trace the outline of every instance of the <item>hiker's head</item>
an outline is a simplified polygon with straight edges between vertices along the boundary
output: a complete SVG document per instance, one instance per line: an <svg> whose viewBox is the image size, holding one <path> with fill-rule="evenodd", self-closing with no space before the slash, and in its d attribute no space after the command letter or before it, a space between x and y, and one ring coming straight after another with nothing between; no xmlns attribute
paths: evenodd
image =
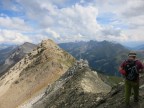
<svg viewBox="0 0 144 108"><path fill-rule="evenodd" d="M129 59L135 59L136 57L136 52L134 51L130 51L128 55Z"/></svg>

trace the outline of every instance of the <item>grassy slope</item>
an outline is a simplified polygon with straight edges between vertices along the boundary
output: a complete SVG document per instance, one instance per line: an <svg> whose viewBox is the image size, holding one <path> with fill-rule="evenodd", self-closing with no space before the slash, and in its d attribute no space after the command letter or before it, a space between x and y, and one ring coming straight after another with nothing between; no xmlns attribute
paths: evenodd
<svg viewBox="0 0 144 108"><path fill-rule="evenodd" d="M123 81L123 78L121 77L113 76L109 76L102 74L99 73L99 75L104 82L112 86L114 86L118 84Z"/></svg>

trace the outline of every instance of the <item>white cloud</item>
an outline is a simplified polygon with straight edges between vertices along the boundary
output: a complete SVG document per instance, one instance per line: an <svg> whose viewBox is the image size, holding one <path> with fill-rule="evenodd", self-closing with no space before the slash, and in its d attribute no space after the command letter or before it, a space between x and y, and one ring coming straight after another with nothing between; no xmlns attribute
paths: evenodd
<svg viewBox="0 0 144 108"><path fill-rule="evenodd" d="M144 1L142 0L128 0L127 3L126 3L121 11L122 11L122 15L126 17L126 18L139 16L140 15L144 15L144 11L143 13L144 7Z"/></svg>
<svg viewBox="0 0 144 108"><path fill-rule="evenodd" d="M39 34L34 34L36 35L32 35L30 36L33 42L35 43L39 43L43 40L50 39L52 39L47 36L48 35Z"/></svg>
<svg viewBox="0 0 144 108"><path fill-rule="evenodd" d="M10 0L6 0L6 2L2 2L7 9L12 9L15 11L19 10L26 14L24 17L28 20L35 21L31 27L27 24L26 20L22 19L23 17L12 17L1 14L0 21L0 26L6 29L19 30L20 35L24 31L28 34L27 37L34 41L38 41L42 39L50 38L58 42L81 40L88 40L92 39L101 40L127 41L131 40L144 40L143 36L144 34L143 29L144 23L143 18L144 20L144 11L143 13L144 5L144 0L106 0L108 1L102 0L90 0L92 1L84 0L56 0L55 1L49 0L14 0L19 4L15 6L12 2L10 7ZM112 20L110 23L104 25L106 18L105 15L110 15L108 18ZM97 21L97 17L101 15L105 18L100 21L102 22ZM36 35L29 35L29 33L33 33ZM1 40L4 38L0 38ZM33 27L33 29L30 28Z"/></svg>
<svg viewBox="0 0 144 108"><path fill-rule="evenodd" d="M121 36L121 31L122 33L121 29L116 29L112 26L108 27L103 27L103 30L101 31L102 35L107 36L111 35L112 36L118 37Z"/></svg>
<svg viewBox="0 0 144 108"><path fill-rule="evenodd" d="M20 44L18 43L28 42L32 42L29 37L24 35L17 31L12 30L8 30L0 29L0 43L5 43L6 42L13 43L17 43Z"/></svg>
<svg viewBox="0 0 144 108"><path fill-rule="evenodd" d="M105 13L114 14L114 16L111 16L111 19L115 19L115 20L109 23L105 26L109 26L107 28L103 27L103 34L107 35L107 39L111 38L111 39L119 41L126 41L124 42L133 41L144 41L144 37L143 39L144 33L143 31L144 27L144 8L144 0L110 0L104 1L106 0L93 0L95 1L95 5L93 2L92 5L97 6L98 9L100 14L104 15L103 16L107 14ZM117 28L121 28L121 29L117 31ZM113 33L113 37L112 39L112 35ZM113 26L113 28L110 27ZM117 35L115 34L118 33ZM119 39L121 40L118 40Z"/></svg>
<svg viewBox="0 0 144 108"><path fill-rule="evenodd" d="M98 15L98 11L97 8L90 5L84 6L77 4L68 7L62 8L58 8L56 5L49 1L50 2L43 0L45 1L28 1L24 0L26 1L19 1L26 9L27 12L26 13L29 17L30 18L36 20L39 25L40 30L41 29L45 29L50 28L48 29L53 31L51 33L49 30L50 35L46 36L49 37L51 35L60 37L65 40L72 39L68 41L73 41L73 39L76 39L72 37L77 36L80 34L84 36L88 36L87 39L87 40L92 39L96 39L98 38L98 34L97 33L101 28L101 26L97 23L96 19ZM65 2L63 1L58 1L61 2Z"/></svg>
<svg viewBox="0 0 144 108"><path fill-rule="evenodd" d="M24 31L28 31L32 30L31 27L30 27L26 24L24 20L17 17L9 17L2 14L0 17L0 27L3 27L8 29L12 29Z"/></svg>
<svg viewBox="0 0 144 108"><path fill-rule="evenodd" d="M44 30L46 31L45 32L49 34L47 35L49 35L56 39L61 37L60 36L60 35L54 31L48 28Z"/></svg>

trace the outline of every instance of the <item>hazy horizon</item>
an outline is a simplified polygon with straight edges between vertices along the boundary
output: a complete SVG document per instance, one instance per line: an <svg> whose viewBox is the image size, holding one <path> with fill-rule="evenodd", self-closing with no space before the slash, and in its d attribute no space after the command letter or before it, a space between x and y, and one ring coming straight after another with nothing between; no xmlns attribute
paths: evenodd
<svg viewBox="0 0 144 108"><path fill-rule="evenodd" d="M111 41L108 41L109 42L118 43L126 47L133 48L143 45L144 45L143 42L131 42L123 43ZM8 42L4 43L0 43L0 45L11 45L9 46L14 45L21 45L25 43L26 41L22 43L17 43L19 44L15 43L10 43ZM76 42L87 42L92 41L96 41L98 40L90 40L86 41L80 40L78 41L74 41L64 42L56 43L59 44L65 43ZM35 44L39 44L40 43L30 42L31 43ZM106 41L108 40L101 40L103 41L98 41L99 42Z"/></svg>

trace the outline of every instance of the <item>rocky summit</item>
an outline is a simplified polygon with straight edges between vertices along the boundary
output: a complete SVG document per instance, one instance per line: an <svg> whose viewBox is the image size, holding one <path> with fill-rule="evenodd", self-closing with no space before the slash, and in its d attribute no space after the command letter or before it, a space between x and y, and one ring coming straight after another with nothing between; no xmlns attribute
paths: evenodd
<svg viewBox="0 0 144 108"><path fill-rule="evenodd" d="M61 78L54 83L48 86L48 87L41 99L34 104L33 104L32 108L88 108L97 106L102 101L103 97L107 95L111 90L111 87L102 81L98 75L97 72L91 70L88 65L88 62L86 61L81 60L81 61L76 62L74 66L69 69Z"/></svg>
<svg viewBox="0 0 144 108"><path fill-rule="evenodd" d="M60 48L51 40L45 40L40 44L39 44L37 48L36 48L31 52L27 54L26 55L26 56L17 63L7 72L1 77L0 78L0 108L15 108L20 106L25 102L29 101L32 98L42 93L49 84L51 84L58 79L63 74L74 64L75 60L72 56Z"/></svg>

